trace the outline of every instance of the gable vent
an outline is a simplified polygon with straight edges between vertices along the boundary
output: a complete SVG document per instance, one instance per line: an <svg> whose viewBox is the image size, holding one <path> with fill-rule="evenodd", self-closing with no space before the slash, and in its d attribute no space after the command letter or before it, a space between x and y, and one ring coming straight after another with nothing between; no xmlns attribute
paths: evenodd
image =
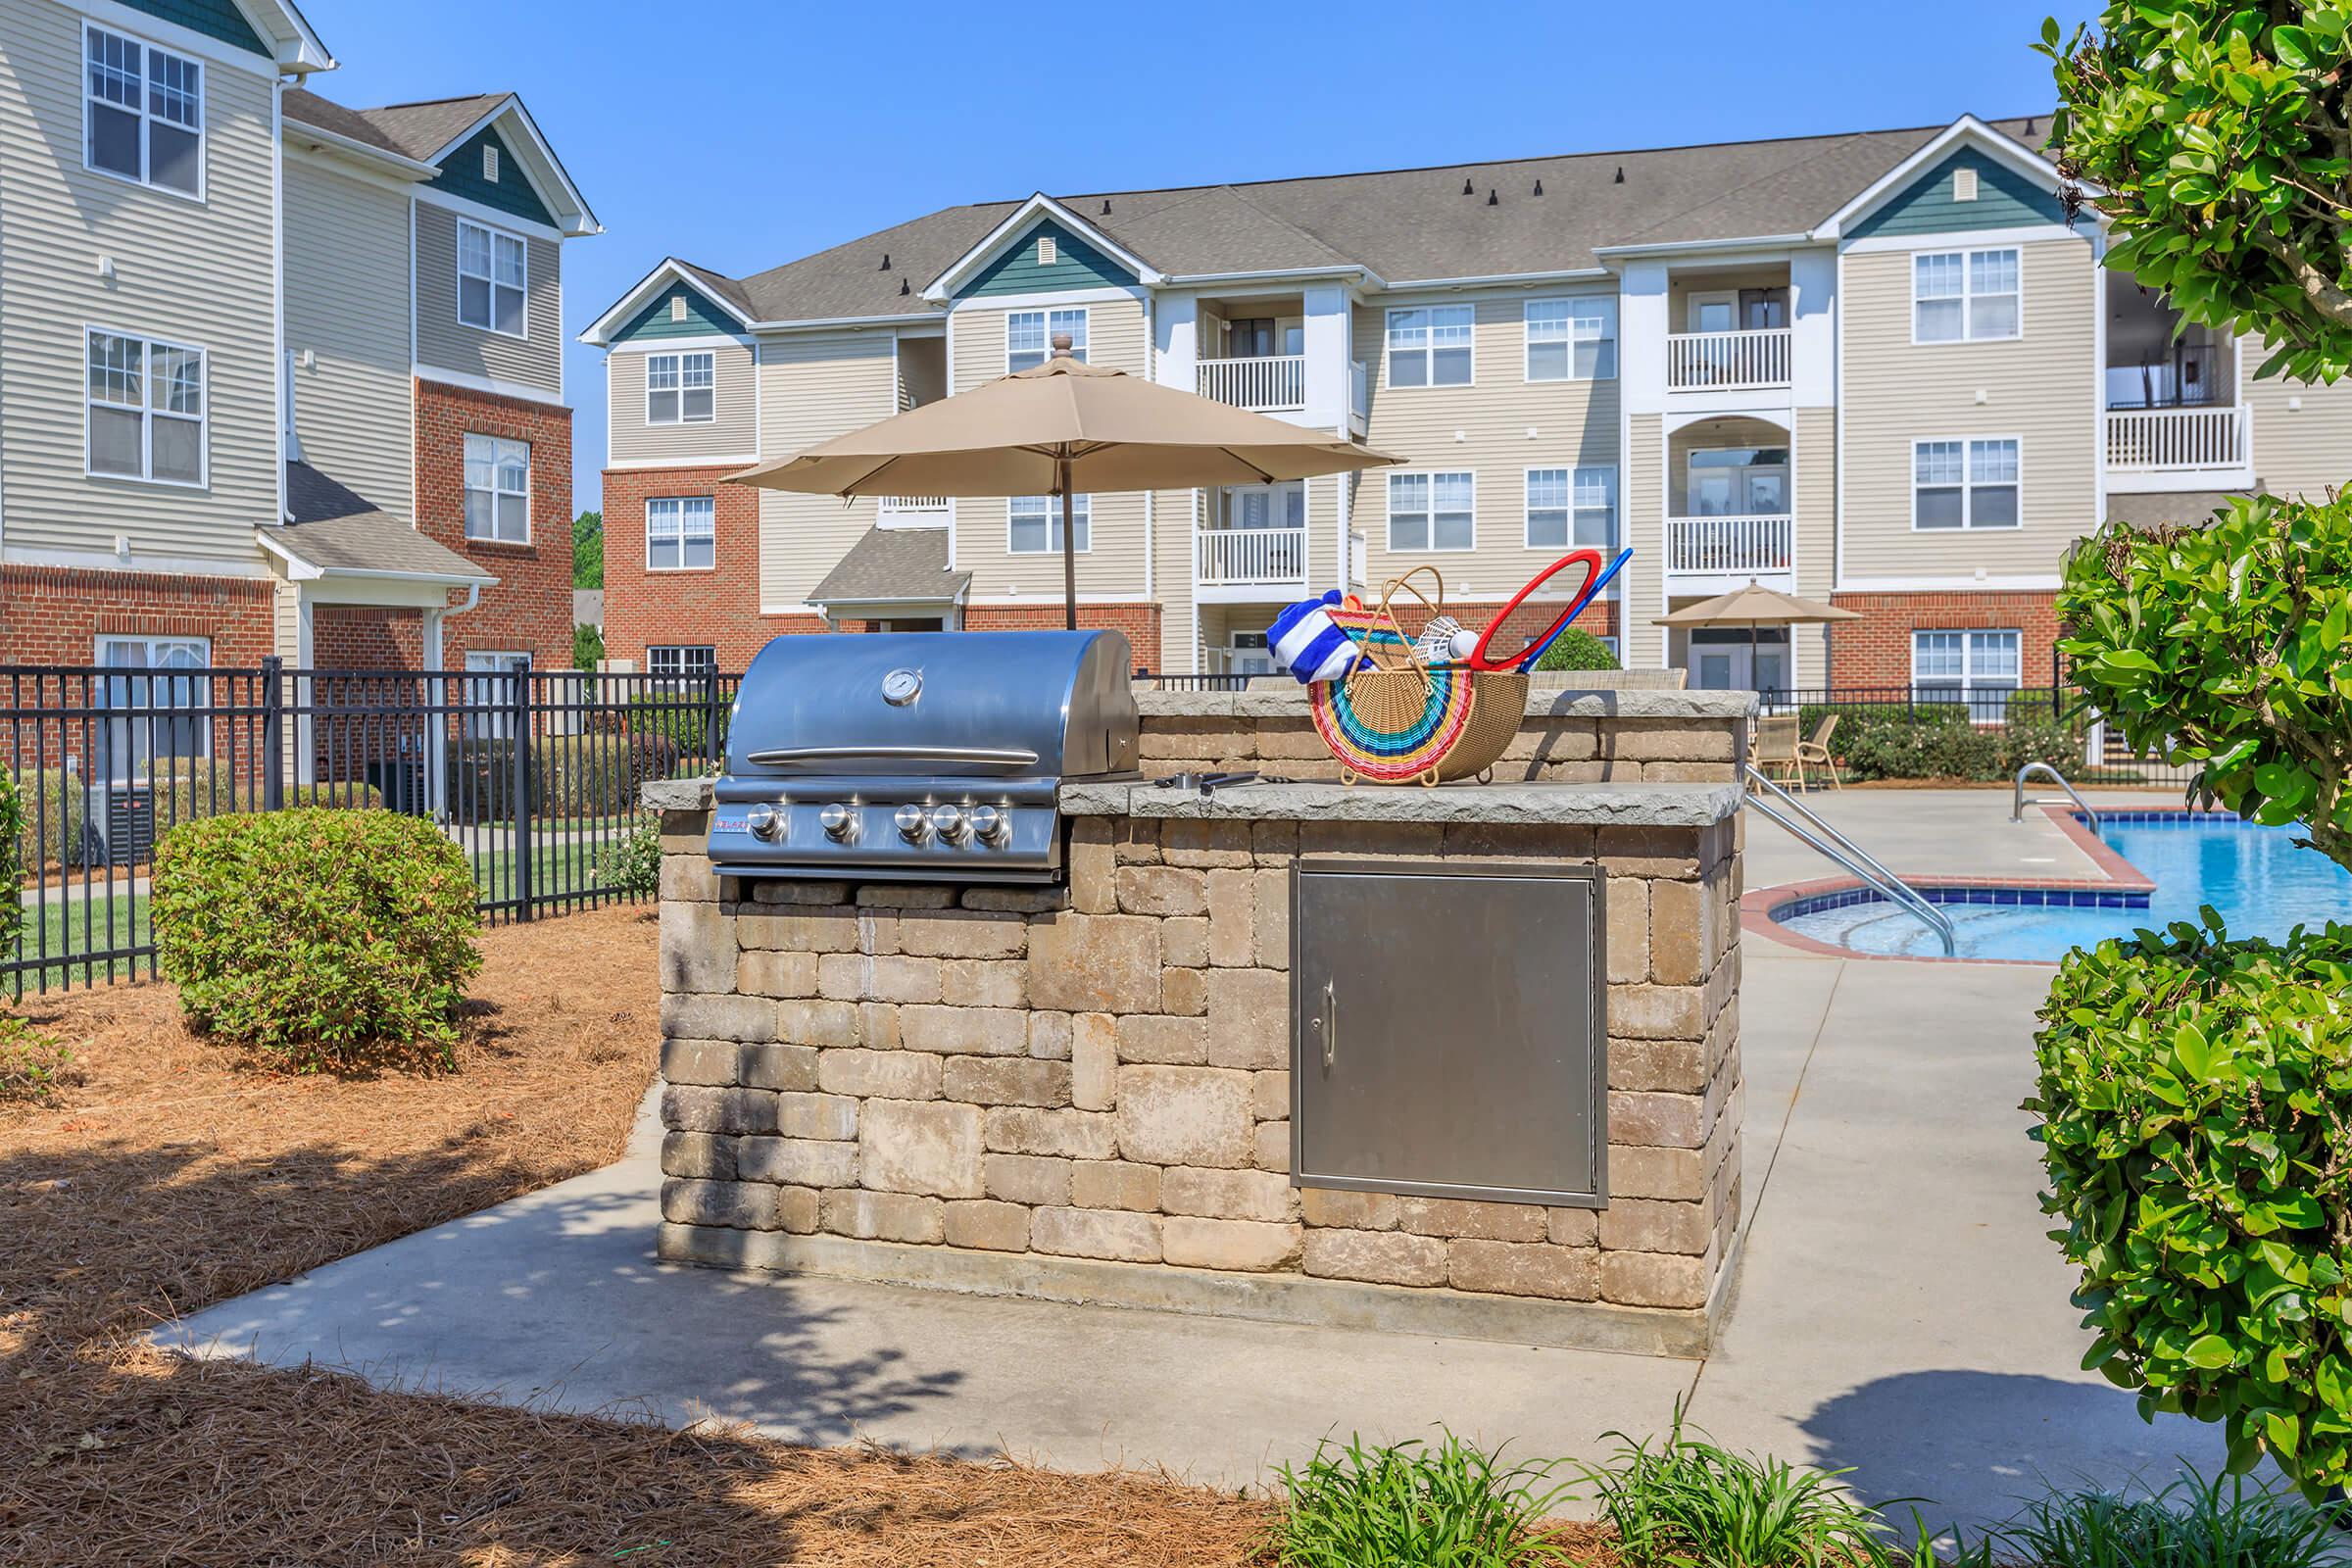
<svg viewBox="0 0 2352 1568"><path fill-rule="evenodd" d="M1973 202L1979 198L1979 176L1976 168L1962 167L1955 170L1953 183L1953 199L1958 202Z"/></svg>
<svg viewBox="0 0 2352 1568"><path fill-rule="evenodd" d="M1052 266L1057 262L1057 241L1053 235L1041 235L1038 240L1037 257L1039 266Z"/></svg>
<svg viewBox="0 0 2352 1568"><path fill-rule="evenodd" d="M483 149L483 176L486 181L496 183L500 178L500 152L496 146L485 145Z"/></svg>
<svg viewBox="0 0 2352 1568"><path fill-rule="evenodd" d="M688 317L687 299L682 295L673 296L669 303L669 319L674 323L684 323Z"/></svg>

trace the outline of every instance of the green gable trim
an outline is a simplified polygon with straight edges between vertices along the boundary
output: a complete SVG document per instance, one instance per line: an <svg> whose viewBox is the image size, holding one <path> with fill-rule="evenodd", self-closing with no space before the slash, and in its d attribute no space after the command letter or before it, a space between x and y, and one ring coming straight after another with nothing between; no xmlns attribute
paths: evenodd
<svg viewBox="0 0 2352 1568"><path fill-rule="evenodd" d="M1975 148L1960 148L1877 209L1850 232L1853 239L1879 235L1924 234L2019 227L2066 220L2057 195ZM1954 171L1972 167L1978 173L1979 198L1966 202L1953 200Z"/></svg>
<svg viewBox="0 0 2352 1568"><path fill-rule="evenodd" d="M674 282L612 337L613 342L702 337L716 334L742 336L744 327L735 318L727 315L699 291L682 282ZM671 300L680 298L686 301L685 320L671 320Z"/></svg>
<svg viewBox="0 0 2352 1568"><path fill-rule="evenodd" d="M557 220L540 200L507 143L498 134L495 126L486 126L443 159L433 188L544 225L557 226ZM483 148L495 147L499 150L500 179L494 183L483 177Z"/></svg>
<svg viewBox="0 0 2352 1568"><path fill-rule="evenodd" d="M133 10L185 27L212 38L268 59L274 59L274 52L258 33L233 0L124 0Z"/></svg>
<svg viewBox="0 0 2352 1568"><path fill-rule="evenodd" d="M1077 291L1106 286L1131 287L1139 281L1136 275L1055 222L1046 219L1031 226L1018 241L999 255L956 293L958 298ZM1038 265L1038 239L1050 235L1055 240L1056 261L1048 267Z"/></svg>

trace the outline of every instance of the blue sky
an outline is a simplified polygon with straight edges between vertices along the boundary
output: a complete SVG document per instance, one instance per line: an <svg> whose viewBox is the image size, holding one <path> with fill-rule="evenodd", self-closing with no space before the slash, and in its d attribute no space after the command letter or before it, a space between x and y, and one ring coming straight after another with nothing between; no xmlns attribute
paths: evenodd
<svg viewBox="0 0 2352 1568"><path fill-rule="evenodd" d="M1899 3L1545 5L1284 7L1277 5L1026 6L1017 25L958 6L710 3L706 0L305 0L306 13L345 66L313 85L355 106L507 88L519 91L606 225L607 234L565 246L565 330L573 335L666 253L742 275L947 205L1054 191L1134 188L1916 124L2045 111L2051 98L2046 63L2028 49L2049 5L1990 0L1958 10ZM574 343L567 349L579 506L597 506L606 430L601 357Z"/></svg>

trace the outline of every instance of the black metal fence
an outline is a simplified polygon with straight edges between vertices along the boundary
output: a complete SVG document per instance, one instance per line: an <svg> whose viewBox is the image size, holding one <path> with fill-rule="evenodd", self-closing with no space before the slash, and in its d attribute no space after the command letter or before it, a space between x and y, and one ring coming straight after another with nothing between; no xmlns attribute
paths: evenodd
<svg viewBox="0 0 2352 1568"><path fill-rule="evenodd" d="M16 995L154 973L146 880L156 843L178 823L215 814L307 806L388 808L433 819L467 854L486 919L504 921L625 901L636 896L622 880L621 852L647 819L636 801L644 780L710 771L723 753L726 718L740 677L706 670L682 677L507 668L425 671L297 669L269 659L256 667L0 666L0 762L13 772L23 808L24 928L15 954L0 954L0 985Z"/></svg>
<svg viewBox="0 0 2352 1568"><path fill-rule="evenodd" d="M1246 690L1253 676L1245 673L1153 674L1140 669L1133 677L1138 685L1149 684L1152 689L1163 691L1223 692Z"/></svg>
<svg viewBox="0 0 2352 1568"><path fill-rule="evenodd" d="M2022 721L2070 724L2082 735L2082 757L2074 765L2061 768L2072 783L2094 785L2171 787L2186 786L2195 770L2194 764L2179 764L2132 751L2118 729L2101 722L2077 690L2049 687L2009 689L1926 685L1914 686L1811 688L1765 691L1759 694L1764 714L1800 714L1813 724L1831 713L1858 718L1900 715L1913 722L1965 721L1983 727Z"/></svg>

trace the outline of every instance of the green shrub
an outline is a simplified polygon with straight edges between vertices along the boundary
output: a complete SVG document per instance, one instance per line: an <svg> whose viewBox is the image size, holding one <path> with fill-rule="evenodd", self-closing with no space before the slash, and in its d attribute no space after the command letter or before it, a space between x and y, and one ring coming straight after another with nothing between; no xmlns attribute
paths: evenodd
<svg viewBox="0 0 2352 1568"><path fill-rule="evenodd" d="M210 816L260 809L267 798L267 783L256 766L248 767L243 759L234 761L185 757L152 763L144 781L151 796L156 832L166 833L173 824ZM381 791L364 782L338 780L281 786L281 798L286 805L357 809L382 808Z"/></svg>
<svg viewBox="0 0 2352 1568"><path fill-rule="evenodd" d="M463 851L428 822L397 813L302 808L256 814L227 814L183 824L166 835L155 858L149 906L161 972L179 986L182 1008L193 1024L276 1054L298 1068L348 1067L374 1060L454 1059L457 1009L480 960L471 941L478 929L473 876Z"/></svg>
<svg viewBox="0 0 2352 1568"><path fill-rule="evenodd" d="M1848 777L1859 779L1960 779L1989 782L2011 778L2028 761L2042 760L2062 769L2078 768L2082 755L2082 737L2076 721L2051 715L2046 694L2034 693L2013 698L2003 722L1978 724L1965 705L1948 703L1887 704L1861 706L1805 705L1800 710L1800 733L1810 736L1824 717L1833 712L1840 716L1829 749Z"/></svg>
<svg viewBox="0 0 2352 1568"><path fill-rule="evenodd" d="M675 750L661 736L597 730L572 735L536 737L531 741L530 779L532 808L542 816L623 817L636 811L636 787L646 779L667 776L675 763ZM503 821L514 816L514 741L505 737L482 737L453 743L447 752L448 811L459 822Z"/></svg>
<svg viewBox="0 0 2352 1568"><path fill-rule="evenodd" d="M2057 1494L2029 1502L2016 1523L2000 1533L2013 1560L2039 1568L2317 1568L2341 1561L2334 1541L2340 1509L2309 1509L2293 1499L2248 1487L2243 1476L2203 1480L2190 1471L2154 1494L2136 1496L2099 1492Z"/></svg>
<svg viewBox="0 0 2352 1568"><path fill-rule="evenodd" d="M637 899L656 897L660 888L662 855L659 825L649 820L634 826L625 837L605 845L599 852L596 872L598 884Z"/></svg>
<svg viewBox="0 0 2352 1568"><path fill-rule="evenodd" d="M1618 659L1599 639L1572 625L1563 630L1539 659L1535 666L1537 670L1617 670L1620 666Z"/></svg>
<svg viewBox="0 0 2352 1568"><path fill-rule="evenodd" d="M0 770L0 957L14 957L24 920L21 890L24 875L23 805L14 776Z"/></svg>
<svg viewBox="0 0 2352 1568"><path fill-rule="evenodd" d="M717 760L725 746L728 708L723 704L716 709L718 730L714 740L706 741L712 710L707 693L699 682L688 681L663 694L641 694L629 700L626 723L631 734L658 739L668 747L675 763Z"/></svg>
<svg viewBox="0 0 2352 1568"><path fill-rule="evenodd" d="M1344 1447L1321 1443L1302 1473L1286 1464L1280 1473L1285 1499L1264 1546L1284 1568L1503 1568L1571 1561L1565 1546L1550 1539L1542 1521L1566 1489L1547 1485L1551 1466L1526 1463L1504 1468L1498 1458L1445 1433L1433 1447L1414 1441L1368 1448L1353 1437Z"/></svg>
<svg viewBox="0 0 2352 1568"><path fill-rule="evenodd" d="M34 1028L28 1020L17 1015L0 1013L0 1102L14 1102L46 1104L54 1102L58 1088L79 1080L72 1064L72 1052L60 1042Z"/></svg>
<svg viewBox="0 0 2352 1568"><path fill-rule="evenodd" d="M61 768L19 769L8 774L19 798L22 819L16 837L20 847L21 866L27 869L40 863L70 864L79 850L88 798L79 775Z"/></svg>
<svg viewBox="0 0 2352 1568"><path fill-rule="evenodd" d="M1616 1531L1615 1550L1629 1568L1770 1568L1896 1560L1886 1542L1885 1525L1874 1512L1849 1500L1837 1487L1836 1475L1794 1468L1781 1461L1732 1452L1686 1433L1679 1406L1669 1432L1655 1445L1611 1432L1619 1446L1607 1463L1583 1468L1597 1492L1602 1516Z"/></svg>
<svg viewBox="0 0 2352 1568"><path fill-rule="evenodd" d="M2084 1363L2138 1394L2144 1413L2178 1410L2224 1426L2234 1467L2267 1453L2309 1490L2352 1481L2352 1351L2344 1322L2352 1307L2352 1010L2344 1005L2352 968L2352 925L2301 932L2286 944L2227 941L2211 909L2205 921L2077 951L2064 959L2040 1015L2033 1110L2050 1187L2042 1205L2062 1227L2050 1233L2082 1275L2076 1298L2096 1338Z"/></svg>

